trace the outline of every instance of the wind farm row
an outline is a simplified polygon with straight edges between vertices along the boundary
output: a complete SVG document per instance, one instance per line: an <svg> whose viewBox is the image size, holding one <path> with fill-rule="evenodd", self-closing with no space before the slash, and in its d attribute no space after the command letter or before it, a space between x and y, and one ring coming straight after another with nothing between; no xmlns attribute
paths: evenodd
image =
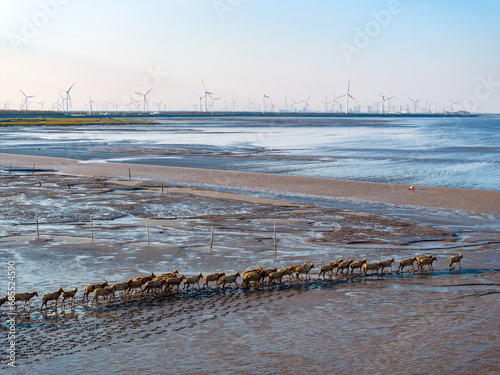
<svg viewBox="0 0 500 375"><path fill-rule="evenodd" d="M302 113L373 114L477 114L477 107L472 111L465 111L461 102L448 98L449 102L442 103L426 99L400 95L385 90L378 93L375 100L362 104L352 93L349 79L346 91L340 95L325 96L323 100L314 100L315 108L311 104L312 95L299 99L289 96L278 98L269 95L261 84L262 94L259 98L235 101L234 94L229 101L206 88L205 82L201 80L202 91L192 91L197 99L183 108L177 108L167 107L167 101L151 101L149 97L155 87L151 87L143 91L135 91L125 99L123 97L112 101L99 101L93 100L91 94L87 93L88 101L81 103L78 109L74 107L71 95L77 81L64 90L58 90L56 100L46 108L45 99L41 101L36 101L37 95L20 89L21 97L21 102L18 107L20 111L51 111L67 113L73 112L94 114L111 113L125 113L130 112L137 113L156 114L164 112L199 112L203 113L236 112L267 113ZM4 110L13 110L8 101L0 102L0 108ZM393 102L399 100L397 104Z"/></svg>

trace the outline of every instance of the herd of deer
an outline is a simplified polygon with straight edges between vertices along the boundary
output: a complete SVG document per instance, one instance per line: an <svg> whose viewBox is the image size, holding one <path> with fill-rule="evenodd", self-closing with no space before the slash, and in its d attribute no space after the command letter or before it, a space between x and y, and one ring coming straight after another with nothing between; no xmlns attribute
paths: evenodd
<svg viewBox="0 0 500 375"><path fill-rule="evenodd" d="M172 293L174 288L179 293L181 284L184 283L183 288L189 291L190 287L196 285L200 288L200 281L204 281L202 287L208 288L210 283L216 283L217 288L224 288L228 285L234 284L239 287L237 280L241 276L243 287L248 287L252 286L256 287L268 285L281 284L285 279L289 281L305 279L311 279L310 272L314 265L305 263L301 265L293 265L278 271L276 267L268 269L258 268L245 271L242 275L238 272L227 276L225 272L217 273L212 273L204 276L200 273L195 276L186 277L179 273L177 269L169 273L163 273L157 276L153 272L148 276L142 276L123 282L108 285L107 280L97 284L89 284L84 287L84 293L82 301L89 300L89 294L93 294L92 304L98 305L100 297L109 302L114 298L116 293L121 292L123 297L127 296L157 293ZM319 277L324 279L328 276L330 280L339 273L343 276L352 275L359 269L359 275L366 274L383 274L390 269L393 273L392 266L395 262L393 258L382 261L370 263L365 260L354 261L351 259L345 262L342 258L337 261L330 262L320 267ZM398 273L411 270L418 271L433 270L433 263L437 258L433 255L414 257L399 261ZM75 296L78 290L75 286L73 290L64 291L61 287L56 291L42 295L42 301L41 310L48 307L48 302L54 302L54 309L57 309L58 302L61 297L63 310L67 299L73 306L75 302ZM7 301L17 309L16 302L24 302L23 309L28 305L31 309L30 300L39 293L35 290L30 293L16 293L0 298L0 307ZM460 262L463 255L449 257L449 270L454 269L457 264L461 268Z"/></svg>

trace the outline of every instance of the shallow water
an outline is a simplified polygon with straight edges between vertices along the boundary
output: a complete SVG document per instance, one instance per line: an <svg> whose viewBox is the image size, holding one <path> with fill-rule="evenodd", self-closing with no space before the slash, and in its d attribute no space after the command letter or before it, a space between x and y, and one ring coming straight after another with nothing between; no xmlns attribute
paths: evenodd
<svg viewBox="0 0 500 375"><path fill-rule="evenodd" d="M60 157L107 162L117 162L246 171L401 184L498 190L500 183L500 117L413 118L255 118L194 119L181 121L158 119L159 125L144 125L65 127L0 127L0 152Z"/></svg>
<svg viewBox="0 0 500 375"><path fill-rule="evenodd" d="M100 179L34 173L0 178L0 193L4 198L0 207L0 264L16 261L16 291L39 290L32 309L17 309L17 368L11 373L30 374L63 373L113 374L160 373L293 373L305 368L307 373L388 373L484 374L499 372L500 270L498 225L491 216L402 207L314 197L286 195L269 197L290 201L290 205L268 205L188 194L190 189L175 188L179 193L162 194L159 190L117 184ZM119 282L135 276L172 271L175 267L187 275L219 271L234 272L259 266L280 268L306 262L316 264L311 281L294 282L278 287L191 291L169 296L119 298L111 304L95 307L81 301L84 284L95 282ZM437 258L433 271L350 278L335 277L332 281L316 280L320 265L340 257L376 261L390 258L401 259L433 252ZM79 288L76 307L40 312L40 296L61 286L65 289ZM344 228L354 228L353 237L367 241L349 242L339 236L321 244L327 233ZM7 348L6 305L1 307L0 348ZM463 252L462 269L448 271L448 257ZM273 250L272 223L278 226L278 245L276 255ZM41 238L37 239L33 211L39 212ZM216 225L214 248L208 246L211 225ZM94 243L90 237L89 213L94 215ZM150 245L146 243L145 217L149 217ZM7 372L6 356L2 354L1 370ZM0 273L6 280L6 267Z"/></svg>

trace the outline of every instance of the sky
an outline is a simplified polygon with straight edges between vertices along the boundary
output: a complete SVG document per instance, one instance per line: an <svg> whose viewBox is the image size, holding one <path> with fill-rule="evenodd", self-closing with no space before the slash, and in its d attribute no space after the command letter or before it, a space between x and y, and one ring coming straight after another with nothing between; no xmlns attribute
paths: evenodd
<svg viewBox="0 0 500 375"><path fill-rule="evenodd" d="M364 109L380 100L379 92L385 92L397 109L406 109L411 103L409 98L422 99L419 106L440 110L462 109L487 113L500 113L500 1L494 0L383 0L337 1L333 0L146 0L0 0L0 108L19 109L24 95L37 95L29 100L29 109L50 109L72 84L76 82L70 92L74 110L89 109L89 95L95 108L106 108L126 109L132 96L142 106L143 94L152 89L147 96L150 109L156 109L159 102L161 110L198 110L203 92L202 79L213 98L221 98L214 103L217 110L232 108L234 100L236 110L258 109L257 104L265 91L267 110L285 109L285 96L289 110L293 98L298 109L303 109L308 98L310 110L324 111L323 102L344 94L350 80L350 93ZM345 99L337 99L345 106Z"/></svg>

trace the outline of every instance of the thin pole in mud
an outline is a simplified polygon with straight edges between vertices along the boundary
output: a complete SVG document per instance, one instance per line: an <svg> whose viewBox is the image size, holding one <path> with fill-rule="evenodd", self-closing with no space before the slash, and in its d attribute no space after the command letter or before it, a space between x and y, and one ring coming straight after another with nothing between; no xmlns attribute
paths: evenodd
<svg viewBox="0 0 500 375"><path fill-rule="evenodd" d="M32 170L32 174L34 174L35 166L35 162L33 162Z"/></svg>
<svg viewBox="0 0 500 375"><path fill-rule="evenodd" d="M36 224L37 234L37 238L39 238L39 224L37 212L35 212Z"/></svg>
<svg viewBox="0 0 500 375"><path fill-rule="evenodd" d="M276 223L274 223L274 251L276 255L277 249L276 233Z"/></svg>
<svg viewBox="0 0 500 375"><path fill-rule="evenodd" d="M128 177L130 181L131 178L131 171L129 167L128 172Z"/></svg>
<svg viewBox="0 0 500 375"><path fill-rule="evenodd" d="M161 191L163 195L164 192L163 183L161 181Z"/></svg>
<svg viewBox="0 0 500 375"><path fill-rule="evenodd" d="M148 219L146 217L146 221L147 237L147 241L148 245L150 244L149 231Z"/></svg>
<svg viewBox="0 0 500 375"><path fill-rule="evenodd" d="M93 231L93 221L92 217L90 217L91 233L91 241L94 242Z"/></svg>
<svg viewBox="0 0 500 375"><path fill-rule="evenodd" d="M214 227L212 224L211 232L210 247L211 252L212 250L213 243L214 233Z"/></svg>
<svg viewBox="0 0 500 375"><path fill-rule="evenodd" d="M12 163L10 163L9 170L9 174L11 174L12 167Z"/></svg>

